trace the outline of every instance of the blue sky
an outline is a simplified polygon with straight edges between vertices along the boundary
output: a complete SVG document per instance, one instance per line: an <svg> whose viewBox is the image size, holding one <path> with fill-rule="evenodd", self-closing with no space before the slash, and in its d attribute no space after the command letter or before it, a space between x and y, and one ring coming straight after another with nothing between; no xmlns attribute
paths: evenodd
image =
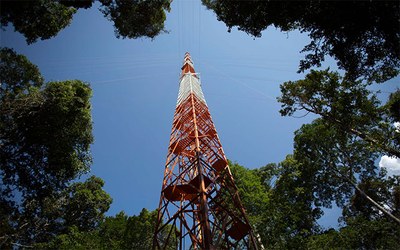
<svg viewBox="0 0 400 250"><path fill-rule="evenodd" d="M282 33L272 28L264 32L262 38L255 39L235 29L229 34L224 23L218 22L214 14L203 7L199 1L173 1L166 23L167 34L163 34L153 39L116 39L112 24L94 7L88 10L79 10L70 26L60 32L55 38L27 46L24 38L10 28L1 32L1 46L13 47L17 52L25 55L38 66L47 81L77 79L89 82L93 90L92 109L95 142L92 146L94 161L91 173L105 180L105 189L114 199L109 215L123 210L130 215L139 213L143 207L152 210L157 208L178 89L178 81L185 51L189 52L200 75L205 96L227 157L249 168L257 168L272 162L281 162L293 149L293 132L303 124L315 118L310 116L299 119L279 116L280 105L275 98L280 95L279 84L285 81L301 79L305 75L296 73L299 61L304 56L298 52L309 42L307 35L298 32ZM335 225L338 211L327 214L320 222L324 225ZM389 91L393 89L399 81L392 81L378 87L383 90L382 98L386 99ZM328 60L323 67L337 68L332 60Z"/></svg>

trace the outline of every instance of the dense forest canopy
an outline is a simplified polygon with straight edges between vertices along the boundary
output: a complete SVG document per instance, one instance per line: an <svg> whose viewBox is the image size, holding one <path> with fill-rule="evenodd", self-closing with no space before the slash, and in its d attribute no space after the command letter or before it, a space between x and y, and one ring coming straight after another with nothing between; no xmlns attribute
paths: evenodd
<svg viewBox="0 0 400 250"><path fill-rule="evenodd" d="M6 0L1 2L1 11L0 22L2 27L6 27L11 23L14 27L15 31L22 33L25 37L28 44L33 43L40 39L48 39L57 35L59 31L65 28L71 23L73 16L79 8L91 8L95 0L67 0L63 1L53 0L23 1L18 1ZM99 10L103 13L106 18L114 23L116 37L131 38L147 37L152 38L165 31L164 24L166 17L165 12L170 10L170 2L166 0L143 1L139 0L125 1L127 0L101 0Z"/></svg>
<svg viewBox="0 0 400 250"><path fill-rule="evenodd" d="M37 67L30 62L25 56L16 54L12 49L2 48L0 52L0 69L5 73L0 76L1 87L0 98L0 171L1 183L0 190L1 194L0 205L1 231L0 239L1 247L8 248L19 245L30 245L34 243L45 242L74 226L83 231L92 230L102 220L111 203L111 197L102 189L104 182L99 178L92 176L82 183L72 181L89 171L91 163L91 158L89 147L93 140L90 104L91 90L88 85L78 80L58 82L49 82L45 83Z"/></svg>
<svg viewBox="0 0 400 250"><path fill-rule="evenodd" d="M400 228L396 222L383 214L357 191L352 194L348 200L344 203L341 217L342 225L339 229L325 229L318 224L318 220L323 214L323 204L315 191L317 179L308 167L297 159L295 155L288 155L286 159L278 164L269 164L263 167L250 170L236 163L230 165L241 195L246 196L250 190L254 190L255 186L261 185L265 192L256 192L252 194L254 200L264 200L258 210L247 210L250 219L257 218L257 222L254 227L261 240L261 245L266 249L397 249L400 242L398 236ZM399 177L387 178L382 173L364 179L357 186L377 201L393 208L392 213L398 217L400 211L399 202L400 196ZM243 201L246 208L254 207L253 201L245 199ZM325 196L334 198L335 194L326 192ZM335 182L340 182L340 178L335 178ZM330 182L326 185L334 187ZM267 196L267 201L263 198Z"/></svg>
<svg viewBox="0 0 400 250"><path fill-rule="evenodd" d="M309 34L311 41L302 51L307 54L300 64L299 72L303 72L313 67L320 66L326 57L330 56L336 59L339 68L346 71L346 76L353 80L360 78L370 81L383 82L398 75L400 63L400 1L265 1L202 0L203 4L216 13L218 19L226 24L229 30L235 27L255 37L261 37L262 31L270 27L274 27L286 32L298 29Z"/></svg>
<svg viewBox="0 0 400 250"><path fill-rule="evenodd" d="M299 73L316 66L319 67L328 55L332 57L337 61L339 68L346 71L346 77L352 80L359 78L372 82L384 82L398 75L400 64L400 3L396 1L286 1L242 1L220 0L202 0L203 4L217 15L217 19L224 22L230 30L235 27L255 37L261 37L262 31L274 26L284 32L295 30L308 33L312 41L301 50L306 54L304 59L300 61ZM25 35L27 43L32 43L39 39L49 39L70 24L74 14L80 8L91 8L95 0L68 0L64 1L52 0L28 1L6 1L1 1L1 12L0 21L2 28L12 24L15 30ZM165 31L164 26L166 18L166 12L170 11L170 1L166 0L145 1L135 0L101 0L99 8L106 18L114 23L116 37L133 38L145 37L154 38Z"/></svg>

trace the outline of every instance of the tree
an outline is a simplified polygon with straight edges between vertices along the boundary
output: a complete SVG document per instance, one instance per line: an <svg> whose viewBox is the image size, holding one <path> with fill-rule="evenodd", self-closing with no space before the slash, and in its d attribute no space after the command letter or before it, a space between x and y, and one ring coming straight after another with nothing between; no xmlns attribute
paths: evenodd
<svg viewBox="0 0 400 250"><path fill-rule="evenodd" d="M124 237L127 227L127 223L129 216L122 211L114 216L107 216L103 222L100 225L96 231L96 234L98 234L99 241L99 245L106 249L121 249L125 242Z"/></svg>
<svg viewBox="0 0 400 250"><path fill-rule="evenodd" d="M3 185L11 190L16 189L25 197L35 199L45 196L63 188L70 181L89 170L91 162L89 147L92 142L90 107L89 99L92 92L86 84L76 81L51 82L41 91L36 88L30 88L28 93L22 93L18 95L14 99L8 98L1 103L1 114L0 139L2 146L0 150Z"/></svg>
<svg viewBox="0 0 400 250"><path fill-rule="evenodd" d="M358 188L360 189L373 199L378 202L387 204L386 206L391 208L393 211L397 210L393 203L393 198L391 190L398 185L396 185L393 177L389 177L389 180L384 178L384 172L379 175L374 177L365 178L358 184ZM345 219L352 217L361 216L368 220L372 220L381 218L383 214L377 209L367 200L363 194L356 190L349 203L344 209L343 212Z"/></svg>
<svg viewBox="0 0 400 250"><path fill-rule="evenodd" d="M307 245L307 249L313 250L326 249L382 249L393 250L398 249L399 242L398 237L399 232L394 225L383 220L377 220L369 221L362 218L356 218L343 227L338 230L330 229L320 234L311 236L308 240Z"/></svg>
<svg viewBox="0 0 400 250"><path fill-rule="evenodd" d="M393 93L390 94L388 102L386 104L386 108L389 112L389 117L390 117L392 122L394 123L396 122L400 122L400 89L397 89L397 91ZM400 144L400 142L396 142L399 144Z"/></svg>
<svg viewBox="0 0 400 250"><path fill-rule="evenodd" d="M39 39L44 40L56 36L59 32L70 24L74 15L79 8L91 8L94 0L67 0L63 1L51 0L25 1L1 1L1 10L0 23L3 28L12 23L16 31L24 35L28 44L34 43ZM166 18L165 11L170 11L170 1L166 0L145 1L137 0L101 0L101 5L100 10L109 20L114 22L115 31L116 37L129 38L148 37L153 38L164 31L164 23Z"/></svg>
<svg viewBox="0 0 400 250"><path fill-rule="evenodd" d="M321 246L326 246L322 248L337 249L397 249L400 242L398 236L400 232L400 227L394 222L386 217L366 200L363 195L356 191L351 199L351 202L344 207L342 221L346 223L344 226L337 230L332 229L310 237L307 245L308 249L321 249ZM392 206L394 211L399 211L399 207L395 204L398 194L399 182L399 178L383 178L383 174L373 178L365 179L359 184L359 188L363 190L377 201L384 202Z"/></svg>
<svg viewBox="0 0 400 250"><path fill-rule="evenodd" d="M379 210L400 224L400 219L395 216L363 191L358 184L367 178L375 178L377 171L376 161L381 154L386 154L399 157L400 153L398 139L399 133L393 125L394 118L391 114L390 108L393 104L381 105L378 99L360 82L343 79L337 73L326 71L311 71L304 80L293 82L287 82L281 85L282 96L278 99L282 104L281 115L292 115L296 112L302 110L321 116L311 124L304 125L295 134L295 158L301 162L305 168L314 172L314 192L321 205L329 207L331 202L335 201L342 208L355 190L361 194Z"/></svg>
<svg viewBox="0 0 400 250"><path fill-rule="evenodd" d="M28 44L35 42L39 38L43 40L48 39L58 34L58 32L66 27L71 23L73 14L76 12L76 9L64 6L56 1L48 0L39 0L37 1L1 1L1 12L0 21L2 27L6 27L10 23L12 23L16 31L24 35Z"/></svg>
<svg viewBox="0 0 400 250"><path fill-rule="evenodd" d="M228 162L237 187L238 189L241 200L245 206L247 214L250 222L256 229L258 224L261 220L261 216L265 213L265 204L267 204L269 199L267 191L267 186L263 185L260 174L258 176L256 171L250 170L236 163Z"/></svg>
<svg viewBox="0 0 400 250"><path fill-rule="evenodd" d="M380 105L380 101L371 91L367 89L367 85L359 81L354 81L340 77L338 73L331 72L329 70L317 71L312 70L303 80L285 82L281 86L281 96L277 100L282 103L280 113L284 116L292 116L296 113L300 112L313 113L321 117L324 123L346 134L351 134L368 143L368 147L373 151L392 156L400 157L399 133L393 125L396 120L394 114L399 112L394 110L399 101L398 98L400 92L393 93L387 105Z"/></svg>
<svg viewBox="0 0 400 250"><path fill-rule="evenodd" d="M153 244L153 237L155 226L157 219L157 211L153 211L151 212L146 209L142 209L142 210L138 216L133 216L128 218L124 235L123 249L151 249Z"/></svg>
<svg viewBox="0 0 400 250"><path fill-rule="evenodd" d="M376 209L385 214L395 221L400 223L400 219L382 205L381 204L389 205L386 199L375 199L376 195L368 195L362 183L377 177L377 168L374 163L378 157L376 153L370 150L363 140L358 140L353 136L344 134L331 127L325 125L322 120L318 119L311 124L303 125L301 129L296 131L295 142L295 156L303 165L306 170L313 172L313 191L318 206L331 207L330 202L335 201L338 206L343 207L349 200L349 198L355 191L372 205Z"/></svg>
<svg viewBox="0 0 400 250"><path fill-rule="evenodd" d="M0 76L0 99L4 100L4 98L17 95L26 90L31 86L37 87L39 88L43 85L44 81L37 66L31 63L25 56L16 54L12 49L6 48L0 48L0 70L2 73Z"/></svg>
<svg viewBox="0 0 400 250"><path fill-rule="evenodd" d="M319 135L322 141L332 141L336 134L320 124L320 120L316 120L313 124L306 125L296 132L295 154L287 156L285 160L278 164L269 164L263 168L249 170L237 164L231 164L232 172L241 195L244 206L257 235L265 249L341 249L345 248L356 249L396 249L399 243L398 237L399 229L398 225L384 214L362 194L358 191L360 190L377 202L390 207L393 214L398 216L399 210L399 177L386 178L384 171L378 174L357 172L357 165L353 166L361 179L356 189L349 183L340 178L339 173L347 173L344 169L346 165L340 166L340 172L328 168L338 166L329 165L326 170L321 169L321 159L314 159L315 165L311 162L303 160L298 152L297 143L310 139L316 140L308 134ZM343 209L343 226L337 230L333 229L322 231L317 221L323 214L321 207L330 205L337 198ZM314 141L316 145L309 148L309 152L321 150L322 153L327 147L318 141ZM323 155L328 158L326 162L332 161L334 156L339 157L337 150L335 153ZM368 157L364 160L357 158L353 151L348 151L355 157L354 161L369 161ZM257 192L260 183L264 192ZM257 203L263 197L267 197L263 202ZM334 140L326 145L339 143ZM312 145L307 143L304 148ZM258 220L251 220L252 216ZM254 204L258 204L256 210ZM317 127L315 123L322 127Z"/></svg>
<svg viewBox="0 0 400 250"><path fill-rule="evenodd" d="M78 182L70 184L67 188L58 194L51 197L47 197L43 205L40 205L42 210L40 217L40 221L46 221L46 227L42 229L34 228L34 241L29 243L36 248L59 248L55 246L61 246L65 249L69 249L74 246L83 245L92 248L97 245L98 240L97 235L93 233L101 224L104 220L104 215L108 210L112 201L111 197L103 190L104 181L97 177L92 176L84 182ZM21 238L17 240L21 241Z"/></svg>
<svg viewBox="0 0 400 250"><path fill-rule="evenodd" d="M269 164L261 168L249 170L237 164L230 163L231 169L242 201L258 239L260 240L263 247L270 249L282 249L301 248L306 245L306 238L314 233L317 229L315 222L322 214L318 208L313 208L312 192L309 192L310 186L304 185L310 177L305 173L300 172L299 164L292 156L288 156L284 161L279 164Z"/></svg>
<svg viewBox="0 0 400 250"><path fill-rule="evenodd" d="M81 231L75 226L70 227L69 230L64 233L59 235L48 243L44 244L36 245L36 247L48 249L58 248L59 249L152 249L153 236L157 214L157 210L149 211L143 208L139 215L128 216L122 211L114 216L109 216L102 220L94 230L88 231ZM171 235L174 239L175 245L172 243L166 249L176 249L177 240L175 235Z"/></svg>
<svg viewBox="0 0 400 250"><path fill-rule="evenodd" d="M168 0L145 1L137 0L133 0L129 1L125 0L105 1L103 0L103 6L101 10L106 18L114 22L115 33L118 38L129 38L133 39L145 36L150 38L154 38L162 32L166 32L164 28L164 22L166 19L165 11L170 11L170 1Z"/></svg>
<svg viewBox="0 0 400 250"><path fill-rule="evenodd" d="M85 249L127 249L124 247L125 239L124 235L125 235L127 228L128 216L122 211L114 216L108 216L101 220L97 226L93 230L87 231L80 230L77 226L74 225L48 242L40 244L36 244L34 247L46 249Z"/></svg>
<svg viewBox="0 0 400 250"><path fill-rule="evenodd" d="M321 217L322 212L315 204L312 189L312 183L310 180L312 176L309 171L304 171L301 164L291 155L288 155L285 160L278 164L277 168L278 172L275 182L271 189L270 201L267 205L267 211L264 215L260 230L264 246L273 249L300 249L305 248L308 237L319 230L316 220Z"/></svg>
<svg viewBox="0 0 400 250"><path fill-rule="evenodd" d="M102 189L104 183L101 179L92 177L83 183L71 183L78 177L88 172L91 162L90 145L93 141L90 108L91 90L88 85L78 80L58 82L50 82L43 85L43 80L37 68L24 57L8 49L0 50L1 68L5 73L1 75L0 122L0 175L1 181L0 213L1 223L0 248L46 242L73 225L82 230L89 230L96 226L111 203L111 198Z"/></svg>
<svg viewBox="0 0 400 250"><path fill-rule="evenodd" d="M295 151L294 156L302 165L303 171L308 171L312 179L313 192L318 201L317 206L331 207L331 202L335 201L339 207L343 207L353 193L353 187L352 183L357 181L356 174L367 177L375 175L375 171L374 162L377 157L377 155L370 151L365 149L366 145L363 141L357 140L353 136L348 136L328 126L320 119L316 119L310 124L303 125L299 130L295 132Z"/></svg>
<svg viewBox="0 0 400 250"><path fill-rule="evenodd" d="M76 226L79 231L90 231L96 229L104 219L104 215L108 210L112 201L111 197L101 188L104 186L104 181L98 177L92 176L83 183L79 182L71 184L63 193L63 200L65 201L62 207L62 216L64 219L64 227L69 227Z"/></svg>
<svg viewBox="0 0 400 250"><path fill-rule="evenodd" d="M302 51L307 53L304 60L300 61L299 71L303 72L314 66L320 66L326 56L331 56L337 60L339 68L345 70L349 79L354 80L360 77L369 81L383 82L398 75L400 63L400 31L399 26L400 18L400 3L396 1L320 1L313 0L305 1L241 1L219 0L202 0L203 4L208 8L214 11L219 21L223 21L228 27L228 31L235 27L255 37L260 37L263 30L273 26L285 32L297 29L308 33L311 40L310 44L306 45Z"/></svg>

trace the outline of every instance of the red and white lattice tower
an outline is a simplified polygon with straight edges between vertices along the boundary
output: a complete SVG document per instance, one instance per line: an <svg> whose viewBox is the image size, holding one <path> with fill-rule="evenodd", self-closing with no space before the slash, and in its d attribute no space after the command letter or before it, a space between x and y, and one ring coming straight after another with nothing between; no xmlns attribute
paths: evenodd
<svg viewBox="0 0 400 250"><path fill-rule="evenodd" d="M215 128L203 94L199 77L196 73L190 55L186 53L184 59L180 81L179 93L174 116L159 205L158 215L153 244L153 249L257 249L255 238L241 202L220 141Z"/></svg>

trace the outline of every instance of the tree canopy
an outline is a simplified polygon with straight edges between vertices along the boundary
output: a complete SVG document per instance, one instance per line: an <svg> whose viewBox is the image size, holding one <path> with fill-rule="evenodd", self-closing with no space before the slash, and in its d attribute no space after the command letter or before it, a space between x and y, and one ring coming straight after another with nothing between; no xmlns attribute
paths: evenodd
<svg viewBox="0 0 400 250"><path fill-rule="evenodd" d="M368 147L372 148L377 152L393 156L400 157L400 145L398 142L399 133L393 124L398 120L396 106L398 104L399 89L392 94L386 105L381 105L377 97L367 87L367 85L359 81L354 81L340 77L338 73L328 71L330 70L316 71L312 70L303 80L285 82L281 86L282 95L277 100L282 103L280 113L284 116L291 116L299 112L302 114L313 113L321 117L324 123L335 128L340 131L349 135L353 135L366 142Z"/></svg>
<svg viewBox="0 0 400 250"><path fill-rule="evenodd" d="M242 166L236 163L229 162L233 177L234 176L241 176L235 180L235 184L237 185L241 201L247 204L246 208L249 215L249 219L252 224L256 227L261 220L260 216L264 213L265 205L269 200L267 189L268 186L262 184L261 175L253 171L250 171Z"/></svg>
<svg viewBox="0 0 400 250"><path fill-rule="evenodd" d="M249 170L236 163L235 164L229 163L244 206L248 215L260 244L268 249L275 249L300 248L306 244L305 238L313 233L316 229L315 221L321 214L319 210L312 208L312 197L305 186L298 185L305 182L308 177L303 175L298 169L299 165L292 156L288 156L284 161L279 164L269 164L258 169Z"/></svg>
<svg viewBox="0 0 400 250"><path fill-rule="evenodd" d="M75 226L83 230L89 230L96 226L109 207L112 198L102 189L104 182L96 177L92 177L81 183L72 183L76 178L88 172L91 164L90 145L93 141L90 99L91 95L91 90L88 85L78 80L44 83L38 68L25 57L17 54L12 50L4 48L0 50L0 67L5 74L0 75L1 84L0 113L0 190L1 194L0 203L1 232L0 237L1 247L15 244L30 245L34 243L47 241L69 227Z"/></svg>
<svg viewBox="0 0 400 250"><path fill-rule="evenodd" d="M282 105L281 114L285 116L293 114L300 111L313 113L320 116L311 124L304 125L295 134L295 157L309 170L314 172L314 176L318 179L315 183L315 192L325 207L333 200L342 207L353 191L355 189L359 191L357 184L368 178L375 178L378 171L375 163L381 155L400 157L399 133L394 124L397 119L391 110L395 103L398 90L391 95L387 105L382 105L376 96L368 89L366 84L340 77L339 74L326 71L311 71L304 79L293 82L286 82L281 85L282 96L278 98ZM376 203L377 208L400 223L400 219L394 216L380 205Z"/></svg>
<svg viewBox="0 0 400 250"><path fill-rule="evenodd" d="M293 155L289 155L285 160L278 164L270 164L259 169L251 170L233 165L232 172L240 191L253 190L251 199L244 198L243 203L251 219L255 215L258 219L257 223L253 223L262 245L267 249L319 249L323 246L328 249L396 249L400 242L398 238L400 218L399 209L399 193L400 181L399 176L388 176L385 169L378 169L377 162L382 155L399 156L399 131L395 124L399 119L399 89L390 94L387 102L382 104L374 92L368 89L369 84L342 76L329 70L312 71L301 80L285 82L281 86L282 95L278 99L282 105L281 114L285 116L304 115L311 113L318 116L313 122L304 125L295 132ZM318 220L324 213L324 208L331 208L334 203L342 209L341 225L338 229L330 228L326 229L320 226ZM255 201L260 200L263 195L253 191L260 183L267 197L254 211Z"/></svg>
<svg viewBox="0 0 400 250"><path fill-rule="evenodd" d="M231 165L233 174L241 195L246 190L257 190L260 185L265 192L250 192L252 199L247 199L245 193L243 204L253 226L261 247L265 249L381 249L396 249L400 242L397 236L400 229L394 221L381 212L357 190L351 189L348 194L348 198L342 201L342 227L325 229L319 225L318 219L324 214L323 207L330 207L330 202L323 203L317 186L331 188L331 192L323 192L324 197L334 199L339 197L335 192L343 192L337 184L345 185L338 176L331 175L332 180L320 179L315 174L315 168L306 164L302 159L296 159L296 155L289 155L280 164L269 164L258 169L248 169L235 163ZM382 173L364 178L358 185L359 189L378 202L389 207L394 215L399 216L399 177L392 177L388 178ZM257 210L253 209L255 202L264 199L258 206ZM270 176L267 178L259 178L263 176ZM257 222L251 219L257 217Z"/></svg>
<svg viewBox="0 0 400 250"><path fill-rule="evenodd" d="M139 215L128 216L122 211L114 216L107 216L94 230L86 231L79 230L76 226L70 227L68 231L59 235L51 241L46 243L35 245L39 248L50 249L56 248L59 249L151 249L153 241L153 233L155 226L157 215L157 211L149 211L143 208ZM176 245L172 245L166 248L169 249L176 249Z"/></svg>
<svg viewBox="0 0 400 250"><path fill-rule="evenodd" d="M17 95L23 91L28 89L30 86L39 87L39 88L43 85L44 81L37 66L31 63L25 56L16 54L12 49L6 48L0 48L0 70L2 73L0 77L0 98L3 99L9 95L13 96Z"/></svg>
<svg viewBox="0 0 400 250"><path fill-rule="evenodd" d="M302 51L306 53L305 58L300 61L299 71L302 72L314 66L320 66L326 56L330 56L337 60L339 68L345 70L347 74L352 80L360 78L370 81L383 82L398 75L400 63L400 3L396 1L317 1L313 0L305 1L242 1L220 0L202 0L203 4L217 15L218 20L223 21L228 27L228 31L235 27L255 37L260 37L265 29L272 26L285 32L297 29L308 34L311 39L310 44L306 45Z"/></svg>
<svg viewBox="0 0 400 250"><path fill-rule="evenodd" d="M228 27L229 32L234 26L255 37L260 37L265 29L272 26L277 28L284 32L295 30L308 33L312 41L301 50L306 54L304 59L300 61L299 71L302 72L315 66L320 66L326 56L330 56L337 60L338 67L346 71L346 76L352 80L359 78L371 82L383 82L398 75L400 63L400 3L396 1L318 1L314 0L304 1L242 1L220 0L202 0L203 4L217 15L218 20L223 21ZM80 8L92 8L94 0L86 0L82 1L74 0L59 1L53 0L41 0L37 1L2 1L0 21L2 28L12 24L15 30L25 36L28 43L32 43L39 39L48 39L54 36L71 23L74 14ZM154 37L165 31L164 24L166 17L165 11L170 11L170 1L166 0L147 1L135 0L100 0L100 10L106 18L114 23L116 37L125 38Z"/></svg>
<svg viewBox="0 0 400 250"><path fill-rule="evenodd" d="M67 0L63 1L53 0L23 1L15 1L7 0L1 2L1 12L0 21L2 29L12 23L16 31L24 35L28 44L34 43L38 39L44 40L55 36L72 22L73 16L79 8L91 8L95 0ZM148 37L152 38L165 31L164 24L166 17L165 12L170 10L170 1L166 0L145 1L137 0L100 0L101 5L99 8L106 18L114 23L115 33L118 38L131 38Z"/></svg>
<svg viewBox="0 0 400 250"><path fill-rule="evenodd" d="M307 249L321 249L321 246L325 246L330 249L340 249L344 248L351 249L396 249L400 243L398 236L400 232L400 227L394 224L393 220L388 218L368 202L363 195L356 191L350 201L343 210L343 215L341 219L344 225L337 230L331 229L323 231L310 237L307 243ZM399 212L398 203L396 206L395 201L399 199L399 177L392 177L388 179L381 176L376 176L378 177L365 179L359 184L359 188L363 190L370 196L379 202L388 204L393 210L395 215L399 217Z"/></svg>
<svg viewBox="0 0 400 250"><path fill-rule="evenodd" d="M101 10L105 16L114 23L115 33L118 38L138 38L143 36L151 38L154 38L161 33L166 31L164 28L164 23L166 19L166 15L165 11L170 11L170 1L166 0L146 1L136 0L132 1L120 0L111 1L107 0L102 0L103 5Z"/></svg>

